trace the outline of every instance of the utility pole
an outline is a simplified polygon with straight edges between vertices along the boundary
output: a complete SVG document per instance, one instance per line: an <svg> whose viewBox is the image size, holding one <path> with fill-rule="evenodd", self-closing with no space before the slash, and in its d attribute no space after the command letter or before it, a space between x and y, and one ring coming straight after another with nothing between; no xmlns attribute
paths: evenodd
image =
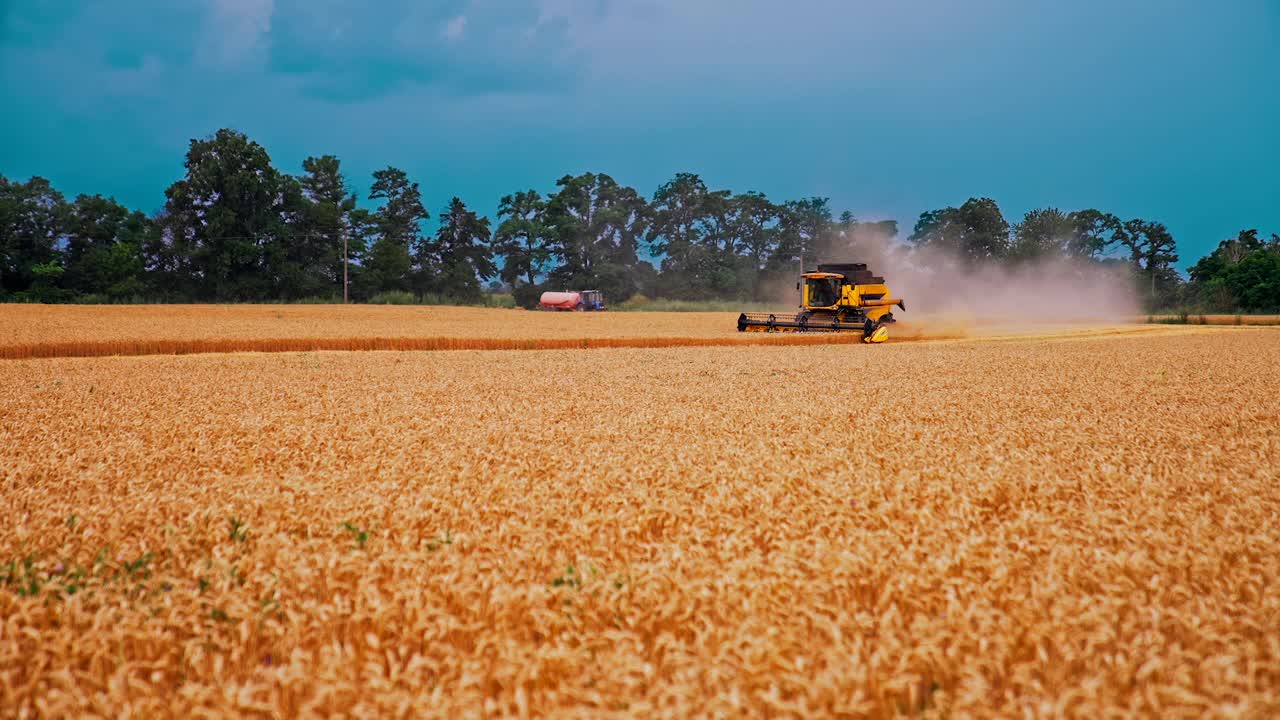
<svg viewBox="0 0 1280 720"><path fill-rule="evenodd" d="M801 307L803 306L805 295L801 285L804 281L802 277L804 273L804 238L802 233L800 239L799 266L799 273L797 277L797 290L801 291L800 300Z"/></svg>
<svg viewBox="0 0 1280 720"><path fill-rule="evenodd" d="M345 227L342 232L343 240L343 304L348 304L348 232Z"/></svg>

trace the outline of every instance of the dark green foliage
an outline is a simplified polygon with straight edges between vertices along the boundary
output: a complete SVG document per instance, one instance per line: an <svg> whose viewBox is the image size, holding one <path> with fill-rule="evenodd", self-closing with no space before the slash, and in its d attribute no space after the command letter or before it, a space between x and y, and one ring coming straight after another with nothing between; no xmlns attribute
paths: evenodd
<svg viewBox="0 0 1280 720"><path fill-rule="evenodd" d="M1113 236L1118 244L1128 250L1131 268L1152 309L1177 303L1181 293L1181 279L1172 265L1178 258L1174 239L1163 223L1146 221L1141 219L1131 219L1116 228Z"/></svg>
<svg viewBox="0 0 1280 720"><path fill-rule="evenodd" d="M748 299L758 296L765 277L796 260L801 244L807 240L810 255L816 252L813 239L830 223L825 200L819 198L778 206L761 193L750 192L735 196L728 190L710 190L696 174L680 173L656 191L650 207L652 221L646 234L650 251L662 260L653 291L641 290L646 295L696 301L718 298Z"/></svg>
<svg viewBox="0 0 1280 720"><path fill-rule="evenodd" d="M632 272L638 262L638 243L649 224L649 207L633 188L619 185L609 175L586 173L578 176L564 176L556 182L560 190L548 199L543 222L547 230L549 242L547 248L556 265L548 274L548 285L553 289L597 289L602 291L608 301L620 301L637 292L638 284Z"/></svg>
<svg viewBox="0 0 1280 720"><path fill-rule="evenodd" d="M1280 312L1280 236L1272 235L1270 241L1263 242L1255 229L1241 231L1236 237L1222 241L1214 251L1201 259L1190 269L1191 293L1198 303L1210 311L1223 312L1241 311L1271 313Z"/></svg>
<svg viewBox="0 0 1280 720"><path fill-rule="evenodd" d="M364 249L364 235L353 232L353 213L356 209L356 195L349 190L340 169L340 161L331 154L318 157L308 157L303 162L304 174L299 180L301 192L306 201L302 204L302 213L294 220L298 229L293 238L288 256L288 291L291 298L327 295L342 287L344 254L351 258L360 258Z"/></svg>
<svg viewBox="0 0 1280 720"><path fill-rule="evenodd" d="M140 574L144 576L149 576L148 566L154 558L153 554L149 552L132 561L124 561L123 568L126 574L131 576L136 574Z"/></svg>
<svg viewBox="0 0 1280 720"><path fill-rule="evenodd" d="M67 239L64 256L66 270L62 280L63 287L72 294L81 296L98 295L113 301L119 301L143 294L146 289L143 282L144 260L143 249L152 231L152 224L143 213L129 210L112 199L99 196L80 195L68 209L66 224Z"/></svg>
<svg viewBox="0 0 1280 720"><path fill-rule="evenodd" d="M719 246L722 239L720 231L723 217L727 208L728 191L710 191L698 175L688 173L680 173L656 191L650 206L652 219L648 229L649 248L656 254L666 256L661 265L663 270L690 264L689 256L697 248L708 249Z"/></svg>
<svg viewBox="0 0 1280 720"><path fill-rule="evenodd" d="M56 244L63 232L67 213L64 197L44 178L34 177L25 183L11 182L0 175L0 293L22 300L47 301L59 299L58 282L62 274Z"/></svg>
<svg viewBox="0 0 1280 720"><path fill-rule="evenodd" d="M1056 208L1031 209L1012 229L1012 238L1007 258L1014 263L1026 263L1052 258L1065 258L1081 260L1099 260L1105 251L1119 240L1122 223L1113 215L1090 209L1066 213Z"/></svg>
<svg viewBox="0 0 1280 720"><path fill-rule="evenodd" d="M373 173L374 180L369 197L374 200L383 200L383 205L370 219L369 226L374 238L362 264L359 287L361 296L366 297L389 291L413 291L413 264L412 249L419 245L421 236L421 222L430 217L424 206L418 184L410 181L406 173L398 168L388 167Z"/></svg>
<svg viewBox="0 0 1280 720"><path fill-rule="evenodd" d="M493 237L493 254L503 262L499 277L514 288L517 295L517 302L523 306L521 295L527 295L530 291L520 292L519 284L536 287L538 278L547 270L552 257L549 234L550 230L546 224L546 204L535 189L501 197L497 216L501 221Z"/></svg>
<svg viewBox="0 0 1280 720"><path fill-rule="evenodd" d="M749 192L730 198L730 210L729 231L737 241L737 250L741 257L742 283L749 288L752 300L759 300L762 273L766 272L778 246L780 234L778 226L783 210L761 193Z"/></svg>
<svg viewBox="0 0 1280 720"><path fill-rule="evenodd" d="M545 288L540 284L521 283L513 287L512 294L516 306L527 309L534 309L538 307L540 297Z"/></svg>
<svg viewBox="0 0 1280 720"><path fill-rule="evenodd" d="M582 586L583 580L582 576L576 572L573 565L568 565L565 571L561 576L554 578L551 582L552 587L562 587L576 590Z"/></svg>
<svg viewBox="0 0 1280 720"><path fill-rule="evenodd" d="M459 198L454 197L441 216L441 224L434 238L421 240L417 249L419 292L431 293L465 302L476 302L482 294L480 280L495 276L498 270L492 261L488 244L490 238L489 221L469 210Z"/></svg>
<svg viewBox="0 0 1280 720"><path fill-rule="evenodd" d="M795 275L802 271L812 271L816 267L818 255L822 252L832 230L832 215L827 198L813 197L802 200L790 201L783 204L779 217L778 244L770 263L774 269Z"/></svg>
<svg viewBox="0 0 1280 720"><path fill-rule="evenodd" d="M1116 234L1121 225L1120 221L1115 215L1092 209L1087 209L1073 212L1069 216L1073 224L1072 233L1065 245L1064 250L1070 257L1096 259L1103 255L1112 244L1116 242Z"/></svg>
<svg viewBox="0 0 1280 720"><path fill-rule="evenodd" d="M34 596L39 594L42 586L46 580L36 568L36 556L30 554L19 560L15 559L4 565L0 565L0 584L11 588L20 596Z"/></svg>
<svg viewBox="0 0 1280 720"><path fill-rule="evenodd" d="M272 165L267 150L241 133L223 128L210 138L191 141L186 161L186 177L170 186L166 193L164 242L186 260L175 269L183 285L192 289L195 300L262 300L279 297L280 275L288 256L284 246L287 241L286 214L298 211L302 192L296 181L286 180Z"/></svg>
<svg viewBox="0 0 1280 720"><path fill-rule="evenodd" d="M247 539L247 528L241 520L236 517L231 517L228 519L229 531L229 539L235 542L245 542Z"/></svg>
<svg viewBox="0 0 1280 720"><path fill-rule="evenodd" d="M1008 255L1009 259L1018 262L1028 262L1065 253L1065 248L1074 234L1075 225L1069 215L1055 208L1046 208L1029 211L1022 221L1013 227L1013 238Z"/></svg>
<svg viewBox="0 0 1280 720"><path fill-rule="evenodd" d="M116 566L107 561L107 548L101 548L90 567L82 566L70 558L56 559L32 553L0 565L0 588L7 588L19 596L34 597L42 594L50 598L66 599L77 594L88 584L100 584L110 582L124 583L134 587L134 592L146 592L148 588L145 581L151 579L157 555L149 551L132 560L123 560Z"/></svg>
<svg viewBox="0 0 1280 720"><path fill-rule="evenodd" d="M922 213L909 239L918 247L943 249L962 262L970 264L1002 260L1008 256L1010 247L1010 228L995 201L989 198L971 198L958 208L950 207Z"/></svg>
<svg viewBox="0 0 1280 720"><path fill-rule="evenodd" d="M748 231L749 214L739 215L744 206L734 201L729 190L709 190L699 176L689 173L679 173L655 192L650 208L652 221L648 230L649 249L656 255L662 255L659 294L669 297L696 300L750 294L745 286L752 278L747 259L738 253L739 230ZM750 239L758 243L764 242L757 236Z"/></svg>
<svg viewBox="0 0 1280 720"><path fill-rule="evenodd" d="M439 536L427 542L426 547L429 552L433 552L446 546L453 544L453 541L451 531L447 531L441 536Z"/></svg>
<svg viewBox="0 0 1280 720"><path fill-rule="evenodd" d="M351 535L360 549L364 549L369 537L368 531L360 528L349 522L344 522L342 528Z"/></svg>

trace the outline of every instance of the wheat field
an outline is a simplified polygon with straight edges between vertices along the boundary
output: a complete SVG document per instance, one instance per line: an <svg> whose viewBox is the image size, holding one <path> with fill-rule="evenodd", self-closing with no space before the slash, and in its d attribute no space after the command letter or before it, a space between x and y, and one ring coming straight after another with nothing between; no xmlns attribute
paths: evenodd
<svg viewBox="0 0 1280 720"><path fill-rule="evenodd" d="M736 332L731 313L563 313L453 306L295 305L28 305L0 306L0 338L8 338L11 343L79 342L170 339L179 340L214 339L395 337L512 338L645 337L722 334Z"/></svg>
<svg viewBox="0 0 1280 720"><path fill-rule="evenodd" d="M0 361L0 616L0 716L32 716L773 717L1270 717L1280 713L1280 400L1280 332L1264 328L1168 328L1132 335L848 346L351 353L326 352Z"/></svg>
<svg viewBox="0 0 1280 720"><path fill-rule="evenodd" d="M1248 325L1269 326L1280 325L1280 315L1259 315L1204 314L1189 314L1184 316L1180 315L1159 315L1151 316L1150 321L1158 323L1171 323L1201 325Z"/></svg>
<svg viewBox="0 0 1280 720"><path fill-rule="evenodd" d="M448 306L285 305L180 305L88 306L8 305L0 307L0 359L197 354L201 353L402 350L535 350L585 348L857 344L858 334L790 334L738 333L734 312L557 313ZM1130 323L1066 323L1041 324L957 316L914 316L891 326L895 342L983 337L1072 336L1157 331L1153 327Z"/></svg>

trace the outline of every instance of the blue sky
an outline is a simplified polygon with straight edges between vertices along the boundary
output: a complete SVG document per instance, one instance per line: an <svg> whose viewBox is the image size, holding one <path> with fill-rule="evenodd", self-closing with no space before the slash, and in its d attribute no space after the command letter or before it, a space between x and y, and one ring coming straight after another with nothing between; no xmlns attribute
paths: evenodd
<svg viewBox="0 0 1280 720"><path fill-rule="evenodd" d="M547 191L561 174L602 170L648 194L677 171L699 172L712 186L765 192L777 200L819 194L867 219L895 218L908 232L919 212L985 195L996 199L1012 222L1032 207L1094 208L1166 222L1179 240L1184 266L1242 227L1280 233L1280 0L1008 2L929 0L631 0L452 0L441 2L326 0L116 0L0 0L0 172L15 179L44 174L69 195L99 192L150 212L162 205L164 187L180 176L187 142L224 126L240 129L265 146L279 168L296 174L307 154L338 154L351 181L366 194L371 171L394 163L420 182L433 215L454 195L491 214L500 195L532 186Z"/></svg>

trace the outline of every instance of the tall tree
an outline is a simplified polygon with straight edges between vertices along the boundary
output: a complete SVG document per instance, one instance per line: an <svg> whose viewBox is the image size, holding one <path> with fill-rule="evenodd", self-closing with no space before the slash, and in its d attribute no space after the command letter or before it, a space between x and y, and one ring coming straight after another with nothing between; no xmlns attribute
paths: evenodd
<svg viewBox="0 0 1280 720"><path fill-rule="evenodd" d="M839 232L849 233L857 226L858 222L854 213L849 210L843 210L838 218L835 229Z"/></svg>
<svg viewBox="0 0 1280 720"><path fill-rule="evenodd" d="M1222 311L1280 312L1280 243L1276 235L1272 234L1270 242L1261 240L1256 229L1240 230L1235 237L1221 241L1215 250L1200 259L1189 271L1192 290L1201 303L1210 309Z"/></svg>
<svg viewBox="0 0 1280 720"><path fill-rule="evenodd" d="M1008 255L1009 259L1015 262L1030 262L1046 258L1062 257L1068 255L1068 247L1072 245L1077 226L1072 217L1056 208L1050 207L1028 211L1022 220L1013 227L1013 239Z"/></svg>
<svg viewBox="0 0 1280 720"><path fill-rule="evenodd" d="M1030 210L1020 222L1013 226L1013 235L1007 258L1014 262L1030 262L1047 258L1065 258L1079 260L1101 260L1103 254L1116 239L1115 234L1122 224L1114 215L1090 209L1066 213L1056 208L1049 208Z"/></svg>
<svg viewBox="0 0 1280 720"><path fill-rule="evenodd" d="M1148 290L1148 300L1152 308L1159 304L1162 287L1166 289L1176 285L1179 279L1172 266L1178 259L1175 240L1163 223L1146 221L1141 219L1132 219L1123 223L1115 234L1117 242L1129 250L1130 264L1135 275L1141 277L1144 285Z"/></svg>
<svg viewBox="0 0 1280 720"><path fill-rule="evenodd" d="M832 228L832 214L828 204L828 198L812 197L803 200L787 201L782 207L779 225L779 243L773 259L776 267L794 266L803 271L809 271L816 267L818 250L822 247Z"/></svg>
<svg viewBox="0 0 1280 720"><path fill-rule="evenodd" d="M1240 309L1249 312L1280 312L1280 252L1267 248L1261 248L1248 254L1238 262L1226 268L1216 280L1232 294Z"/></svg>
<svg viewBox="0 0 1280 720"><path fill-rule="evenodd" d="M1073 212L1069 216L1074 226L1072 236L1065 249L1067 254L1072 257L1098 260L1117 239L1116 234L1122 224L1115 215L1093 209L1086 209Z"/></svg>
<svg viewBox="0 0 1280 720"><path fill-rule="evenodd" d="M113 199L100 196L79 195L67 210L64 287L78 295L98 295L115 301L144 293L143 272L144 268L143 247L151 230L151 222L143 213L129 210Z"/></svg>
<svg viewBox="0 0 1280 720"><path fill-rule="evenodd" d="M736 253L738 238L734 231L733 206L728 190L711 191L696 174L680 173L655 192L651 205L652 219L647 238L651 252L662 257L663 284L669 294L681 298L698 299L735 293L739 280L739 259Z"/></svg>
<svg viewBox="0 0 1280 720"><path fill-rule="evenodd" d="M185 268L190 274L181 280L197 299L246 300L275 297L279 289L279 264L284 254L281 247L290 231L283 213L295 194L287 192L283 178L273 166L265 148L238 132L223 128L209 138L191 141L186 160L186 176L166 189L166 240L189 259Z"/></svg>
<svg viewBox="0 0 1280 720"><path fill-rule="evenodd" d="M551 258L551 251L548 245L549 230L545 222L546 203L535 189L501 197L497 215L501 221L493 236L493 249L496 256L502 259L501 280L514 286L522 280L529 286L537 285L537 277L544 273Z"/></svg>
<svg viewBox="0 0 1280 720"><path fill-rule="evenodd" d="M44 177L33 177L25 183L13 182L0 175L0 294L23 294L31 299L52 299L62 267L57 258L57 245L63 233L67 210L64 197Z"/></svg>
<svg viewBox="0 0 1280 720"><path fill-rule="evenodd" d="M971 198L958 208L950 207L922 213L909 239L919 248L938 248L952 254L960 261L969 264L1001 260L1007 256L1010 244L1009 226L995 201L989 198Z"/></svg>
<svg viewBox="0 0 1280 720"><path fill-rule="evenodd" d="M410 181L406 173L398 168L388 167L373 173L374 180L369 199L382 200L383 204L372 217L377 234L364 259L361 273L363 292L366 297L385 291L409 291L416 285L420 288L429 285L440 266L439 258L419 251L417 281L414 282L414 259L411 252L421 244L421 222L430 217L424 206L418 184Z"/></svg>
<svg viewBox="0 0 1280 720"><path fill-rule="evenodd" d="M638 259L638 241L644 234L649 221L648 205L633 188L622 186L606 174L587 173L577 176L565 176L557 181L558 191L547 201L546 224L550 232L550 249L558 265L550 271L549 279L562 286L583 289L599 289L611 300L624 300L637 290L636 270L642 265Z"/></svg>
<svg viewBox="0 0 1280 720"><path fill-rule="evenodd" d="M342 173L339 159L332 155L307 157L303 162L304 174L299 178L303 194L308 201L302 234L305 239L304 252L299 254L299 260L307 270L307 276L318 285L317 294L342 291L348 261L353 254L358 256L360 247L352 248L351 214L356 208L356 195L349 189Z"/></svg>
<svg viewBox="0 0 1280 720"><path fill-rule="evenodd" d="M745 283L753 300L760 300L762 284L762 275L768 268L779 243L778 223L782 210L764 195L757 192L748 192L734 196L730 199L732 224L729 231L737 240L737 246L745 262L746 277Z"/></svg>
<svg viewBox="0 0 1280 720"><path fill-rule="evenodd" d="M433 240L422 244L431 246L427 253L429 257L438 259L439 267L432 280L431 290L446 297L464 300L475 300L481 295L480 280L492 277L498 272L493 262L489 245L490 233L489 220L468 209L459 198L454 197L441 216L441 224Z"/></svg>
<svg viewBox="0 0 1280 720"><path fill-rule="evenodd" d="M757 272L764 270L777 247L778 239L777 226L782 210L762 193L754 192L748 192L731 197L733 222L731 233L738 239L738 246Z"/></svg>
<svg viewBox="0 0 1280 720"><path fill-rule="evenodd" d="M325 276L325 239L310 228L312 203L306 196L299 178L286 174L280 174L278 196L281 228L272 241L264 244L264 268L274 283L273 296L282 299L295 299L328 295L334 288Z"/></svg>
<svg viewBox="0 0 1280 720"><path fill-rule="evenodd" d="M664 256L663 268L683 263L690 250L700 244L706 231L706 216L710 191L700 177L691 173L678 173L673 179L659 187L650 203L652 221L648 228L648 241L650 249L655 255Z"/></svg>

